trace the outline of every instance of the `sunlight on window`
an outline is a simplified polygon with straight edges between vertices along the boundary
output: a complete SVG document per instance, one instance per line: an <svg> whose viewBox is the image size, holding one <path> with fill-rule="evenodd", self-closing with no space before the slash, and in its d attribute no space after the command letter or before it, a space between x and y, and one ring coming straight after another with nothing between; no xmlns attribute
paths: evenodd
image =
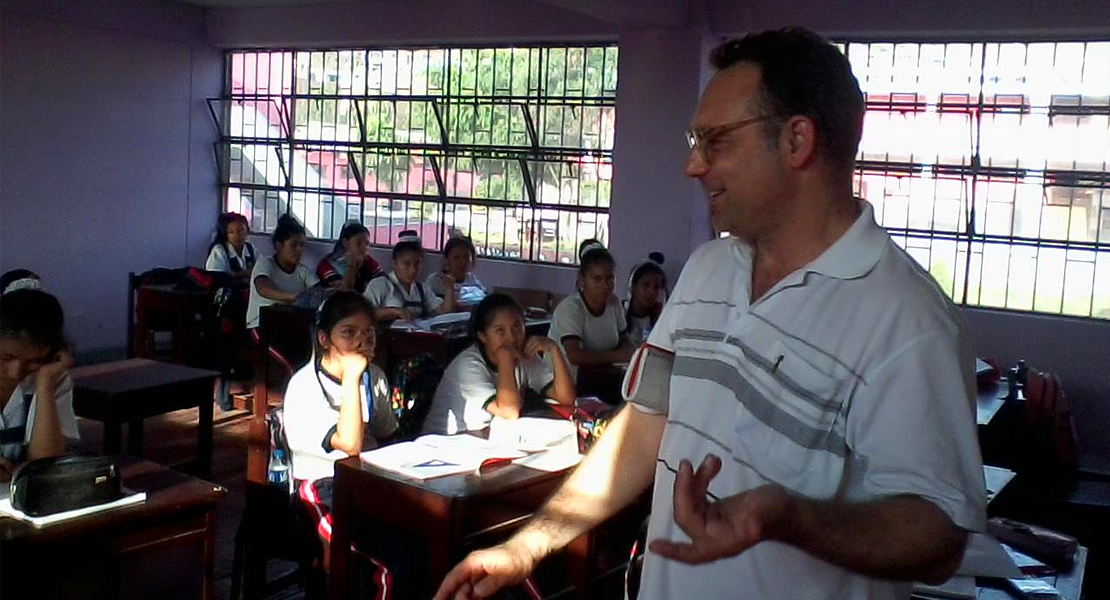
<svg viewBox="0 0 1110 600"><path fill-rule="evenodd" d="M847 42L842 44L866 97L867 111L857 164L856 192L874 205L876 218L958 303L1110 319L1110 42L897 44Z"/></svg>

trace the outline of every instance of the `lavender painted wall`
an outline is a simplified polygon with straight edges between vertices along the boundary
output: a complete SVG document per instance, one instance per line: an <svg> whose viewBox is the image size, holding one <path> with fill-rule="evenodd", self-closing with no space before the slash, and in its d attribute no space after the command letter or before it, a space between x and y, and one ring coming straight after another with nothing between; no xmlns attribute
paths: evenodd
<svg viewBox="0 0 1110 600"><path fill-rule="evenodd" d="M59 296L67 314L67 330L79 354L125 347L126 273L161 265L178 265L200 261L218 204L211 147L215 131L207 119L203 97L219 94L222 55L202 42L203 12L197 8L139 0L116 2L5 2L0 20L0 106L0 269L27 267L41 273L49 290Z"/></svg>

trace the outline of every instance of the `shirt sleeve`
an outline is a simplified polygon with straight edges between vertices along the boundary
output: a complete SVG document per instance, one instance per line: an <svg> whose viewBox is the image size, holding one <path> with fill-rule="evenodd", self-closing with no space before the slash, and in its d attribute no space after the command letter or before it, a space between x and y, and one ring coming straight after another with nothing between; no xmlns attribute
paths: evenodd
<svg viewBox="0 0 1110 600"><path fill-rule="evenodd" d="M254 282L260 277L266 277L271 278L271 269L275 262L270 258L264 258L257 261L251 275L251 279L252 289L254 286Z"/></svg>
<svg viewBox="0 0 1110 600"><path fill-rule="evenodd" d="M287 385L284 404L284 420L286 437L291 450L294 454L301 453L332 459L346 458L346 453L331 448L328 434L334 431L338 423L338 411L334 410L327 401L319 384L314 378L313 367L309 365L296 373Z"/></svg>
<svg viewBox="0 0 1110 600"><path fill-rule="evenodd" d="M861 481L861 492L866 498L902 494L916 495L934 503L959 527L969 531L984 531L986 516L986 493L980 452L977 439L975 404L974 354L965 335L954 329L925 334L906 344L872 372L864 375L863 382L852 397L847 419L846 438L859 471L852 477Z"/></svg>
<svg viewBox="0 0 1110 600"><path fill-rule="evenodd" d="M331 260L331 256L330 254L321 259L316 268L316 275L318 279L326 284L342 279Z"/></svg>
<svg viewBox="0 0 1110 600"><path fill-rule="evenodd" d="M380 264L372 256L368 255L364 259L363 266L362 268L368 273L370 279L380 277L386 275Z"/></svg>
<svg viewBox="0 0 1110 600"><path fill-rule="evenodd" d="M584 340L584 317L580 302L576 302L573 296L559 304L552 317L552 324L550 329L553 339L561 345L564 339L572 337Z"/></svg>
<svg viewBox="0 0 1110 600"><path fill-rule="evenodd" d="M497 396L496 376L489 368L477 353L468 353L460 356L460 360L465 361L459 365L458 377L459 393L464 400L463 419L467 430L479 429L489 422L490 414L486 408Z"/></svg>
<svg viewBox="0 0 1110 600"><path fill-rule="evenodd" d="M55 394L60 434L68 440L79 440L80 438L73 409L73 383L67 372L61 379L55 387ZM33 435L39 397L36 393L33 397L26 424L24 442L29 444Z"/></svg>
<svg viewBox="0 0 1110 600"><path fill-rule="evenodd" d="M205 270L209 271L230 273L231 271L227 253L220 245L212 246L205 264Z"/></svg>
<svg viewBox="0 0 1110 600"><path fill-rule="evenodd" d="M372 364L367 368L370 374L374 408L371 426L371 433L376 440L384 439L395 433L399 426L392 406L390 385L385 374L378 366Z"/></svg>
<svg viewBox="0 0 1110 600"><path fill-rule="evenodd" d="M391 296L391 281L386 277L373 279L368 285L363 295L368 299L373 307L377 309L392 306L388 303Z"/></svg>

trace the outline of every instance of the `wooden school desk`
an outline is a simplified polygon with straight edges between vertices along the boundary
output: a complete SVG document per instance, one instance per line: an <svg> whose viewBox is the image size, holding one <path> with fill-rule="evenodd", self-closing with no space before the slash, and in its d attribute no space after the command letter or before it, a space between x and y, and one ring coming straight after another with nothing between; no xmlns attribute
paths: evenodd
<svg viewBox="0 0 1110 600"><path fill-rule="evenodd" d="M351 547L350 525L361 517L371 518L410 532L427 545L426 597L430 598L446 574L462 556L464 549L494 542L505 537L528 518L562 482L569 470L551 473L514 465L503 466L482 475L463 474L418 481L363 463L358 456L337 461L333 492L333 523L330 583L330 592L332 600L344 600L353 597L355 582L351 553L339 550Z"/></svg>
<svg viewBox="0 0 1110 600"><path fill-rule="evenodd" d="M69 371L74 384L74 411L77 416L102 422L104 426L103 453L116 455L121 449L121 430L123 423L128 423L128 453L134 456L143 456L143 420L148 417L188 408L198 408L198 475L208 477L211 473L213 422L213 386L218 372L144 359L130 359L75 368Z"/></svg>
<svg viewBox="0 0 1110 600"><path fill-rule="evenodd" d="M212 308L214 291L190 291L178 289L175 285L147 285L135 288L133 299L129 295L129 301L134 301L134 312L129 309L128 322L130 329L130 356L145 358L157 358L152 335L157 331L169 331L172 338L172 350L169 359L178 364L199 364L199 332L201 315Z"/></svg>
<svg viewBox="0 0 1110 600"><path fill-rule="evenodd" d="M126 560L173 547L191 546L202 553L201 573L181 572L180 564L167 565L166 573L183 583L194 582L199 574L202 599L214 599L215 513L218 501L227 493L224 488L150 462L125 458L120 461L123 485L130 490L148 493L144 503L109 510L37 528L29 523L0 516L0 598L52 598L57 597L116 598L120 596L122 575L120 567ZM144 573L134 573L140 580Z"/></svg>

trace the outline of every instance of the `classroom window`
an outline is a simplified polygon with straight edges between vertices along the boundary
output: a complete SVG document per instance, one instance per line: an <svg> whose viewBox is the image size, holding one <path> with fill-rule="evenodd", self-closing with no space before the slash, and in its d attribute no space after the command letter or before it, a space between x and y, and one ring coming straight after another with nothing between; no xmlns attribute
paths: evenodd
<svg viewBox="0 0 1110 600"><path fill-rule="evenodd" d="M216 148L225 209L248 214L254 231L271 231L279 215L289 212L302 221L314 239L334 240L346 220L359 219L369 228L374 245L392 246L401 230L418 229L427 248L438 249L455 229L472 237L480 255L530 261L574 264L579 241L595 237L608 244L608 212L611 192L617 58L616 44L597 45L510 47L375 48L323 51L230 51L226 56L225 95L208 103L222 137Z"/></svg>
<svg viewBox="0 0 1110 600"><path fill-rule="evenodd" d="M868 43L842 42L866 98L867 108L855 179L857 193L873 204L877 220L907 252L932 274L944 291L960 304L1109 319L1110 315L1110 42L1040 43Z"/></svg>

